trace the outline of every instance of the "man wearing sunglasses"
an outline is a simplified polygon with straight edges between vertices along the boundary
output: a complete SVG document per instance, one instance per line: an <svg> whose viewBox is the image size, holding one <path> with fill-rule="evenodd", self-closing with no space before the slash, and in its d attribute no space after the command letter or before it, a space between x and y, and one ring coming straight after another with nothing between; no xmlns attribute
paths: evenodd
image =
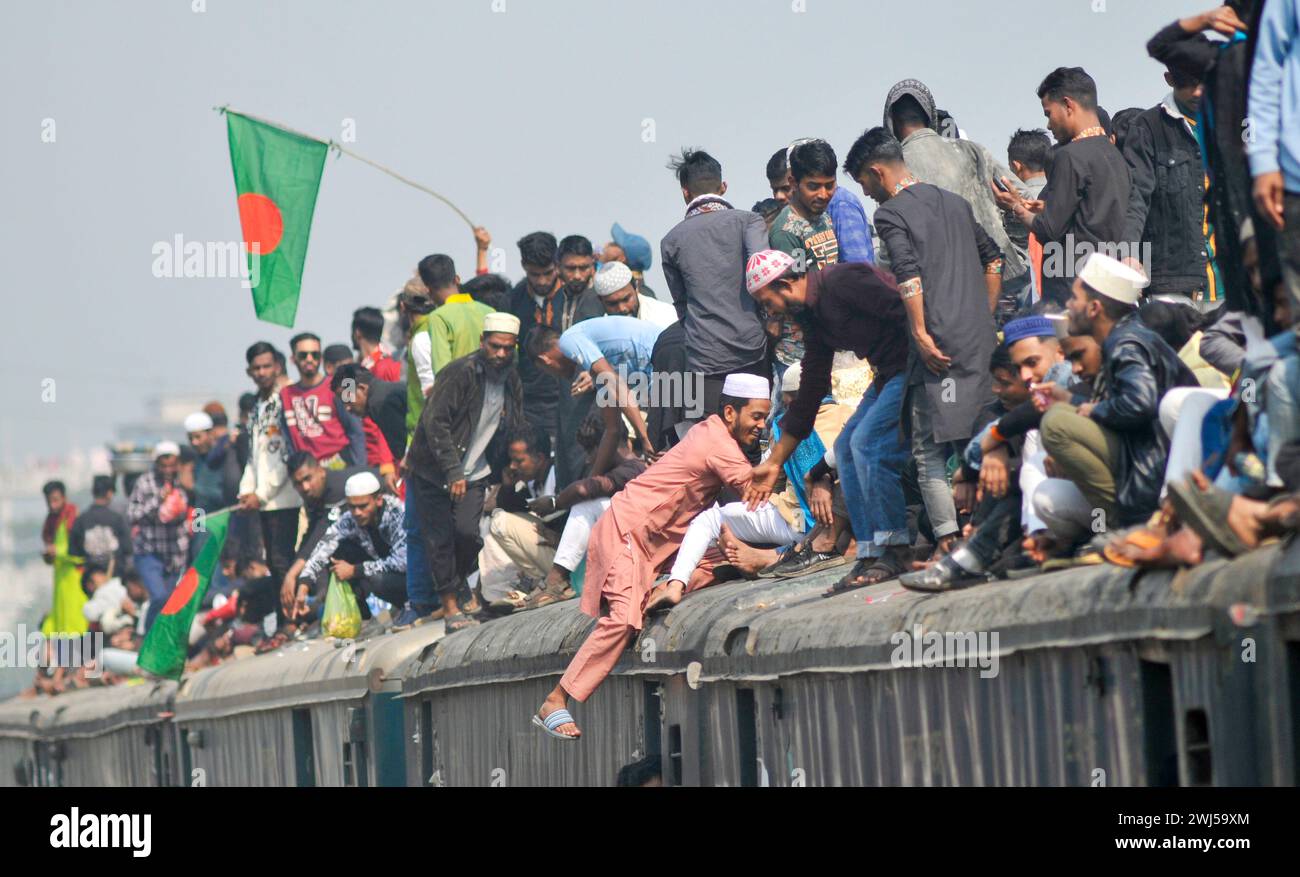
<svg viewBox="0 0 1300 877"><path fill-rule="evenodd" d="M360 419L346 411L334 395L322 365L322 348L319 336L305 331L293 337L290 342L293 359L299 375L299 382L283 387L280 391L285 421L293 449L307 451L329 469L340 469L348 465L367 465L364 427Z"/></svg>

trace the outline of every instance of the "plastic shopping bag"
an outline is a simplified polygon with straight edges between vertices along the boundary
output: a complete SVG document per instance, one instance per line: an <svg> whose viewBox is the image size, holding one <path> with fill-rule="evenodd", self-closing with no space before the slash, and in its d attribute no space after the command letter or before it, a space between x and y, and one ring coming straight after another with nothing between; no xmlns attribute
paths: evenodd
<svg viewBox="0 0 1300 877"><path fill-rule="evenodd" d="M352 588L346 583L331 575L322 615L322 632L327 636L343 639L355 638L360 632L362 621L361 614Z"/></svg>

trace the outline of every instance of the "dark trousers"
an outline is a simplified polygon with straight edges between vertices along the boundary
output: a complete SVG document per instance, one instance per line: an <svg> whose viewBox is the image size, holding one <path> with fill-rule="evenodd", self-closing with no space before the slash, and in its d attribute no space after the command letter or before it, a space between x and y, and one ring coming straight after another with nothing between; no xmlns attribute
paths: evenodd
<svg viewBox="0 0 1300 877"><path fill-rule="evenodd" d="M358 541L344 538L338 545L331 557L357 566L357 574L349 583L357 599L363 618L371 617L365 601L372 592L380 599L396 607L402 607L407 599L406 572L382 572L369 576L360 573L362 564L372 559ZM324 587L328 587L330 572L328 568L322 572L317 593L323 593Z"/></svg>
<svg viewBox="0 0 1300 877"><path fill-rule="evenodd" d="M283 581L294 561L300 508L292 508L272 511L261 511L259 514L267 565L273 578L277 581Z"/></svg>
<svg viewBox="0 0 1300 877"><path fill-rule="evenodd" d="M1283 277L1293 315L1300 314L1300 193L1284 192L1284 229L1277 233L1277 242L1282 265ZM1272 308L1266 301L1266 312Z"/></svg>
<svg viewBox="0 0 1300 877"><path fill-rule="evenodd" d="M711 415L718 412L723 387L727 376L732 373L744 373L757 375L771 381L772 375L772 370L766 358L755 363L735 369L733 372L703 376L703 401L702 410L699 417L687 417L687 422L692 423L699 422Z"/></svg>
<svg viewBox="0 0 1300 877"><path fill-rule="evenodd" d="M1001 499L986 495L971 517L976 527L966 547L976 556L986 569L993 566L1007 548L1019 540L1022 496L1019 490L1010 490Z"/></svg>
<svg viewBox="0 0 1300 877"><path fill-rule="evenodd" d="M458 502L453 501L446 487L415 473L408 481L408 503L413 498L430 568L440 595L454 594L464 586L466 577L476 570L478 555L483 545L479 530L479 523L483 510L487 479L469 483L464 497Z"/></svg>
<svg viewBox="0 0 1300 877"><path fill-rule="evenodd" d="M582 422L595 408L595 391L590 391L577 397L572 396L567 387L563 391L557 405L557 431L554 449L556 472L556 491L560 491L575 481L585 476L587 467L587 454L575 437Z"/></svg>

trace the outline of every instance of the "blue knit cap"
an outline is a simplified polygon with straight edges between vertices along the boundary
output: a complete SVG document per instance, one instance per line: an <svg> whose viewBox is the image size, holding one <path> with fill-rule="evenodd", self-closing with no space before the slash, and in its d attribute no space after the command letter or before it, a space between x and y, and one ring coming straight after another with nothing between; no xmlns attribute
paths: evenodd
<svg viewBox="0 0 1300 877"><path fill-rule="evenodd" d="M1035 315L1020 318L1010 321L1003 327L1004 337L1004 343L1008 346L1026 338L1035 337L1043 337L1056 338L1056 331L1051 321L1043 316Z"/></svg>

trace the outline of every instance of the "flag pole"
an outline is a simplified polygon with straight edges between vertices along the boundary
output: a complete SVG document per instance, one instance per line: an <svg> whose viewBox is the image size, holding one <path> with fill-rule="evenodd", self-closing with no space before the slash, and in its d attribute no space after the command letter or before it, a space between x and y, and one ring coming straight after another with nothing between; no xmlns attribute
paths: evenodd
<svg viewBox="0 0 1300 877"><path fill-rule="evenodd" d="M477 227L468 216L449 199L437 192L402 175L388 167L363 156L345 147L332 139L323 139L291 128L281 123L234 109L227 105L212 108L220 114L232 113L269 126L275 127L303 138L324 144L340 153L344 154L363 162L409 186L434 197L448 206L473 230Z"/></svg>

